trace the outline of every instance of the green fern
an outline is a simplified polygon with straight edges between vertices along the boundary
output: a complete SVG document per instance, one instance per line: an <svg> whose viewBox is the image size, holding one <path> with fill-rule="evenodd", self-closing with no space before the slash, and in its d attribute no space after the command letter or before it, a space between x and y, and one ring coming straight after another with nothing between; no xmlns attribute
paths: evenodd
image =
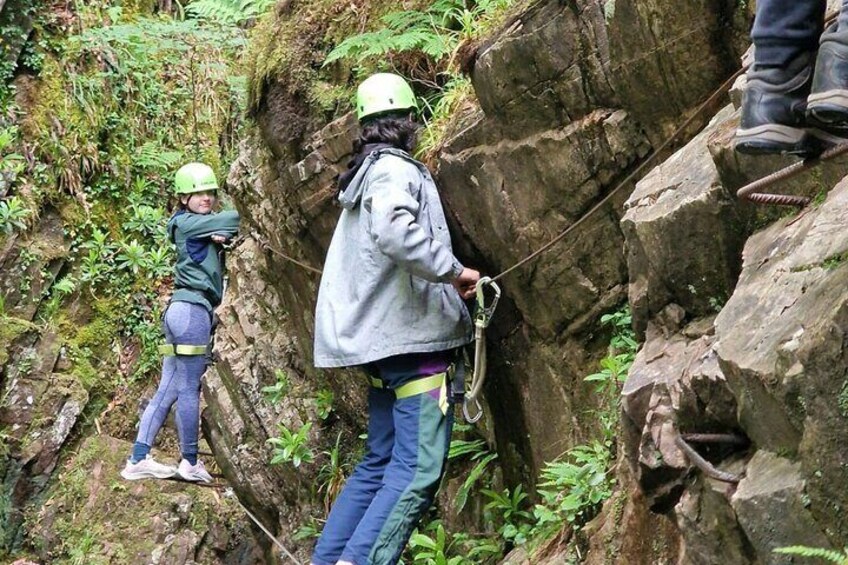
<svg viewBox="0 0 848 565"><path fill-rule="evenodd" d="M252 19L258 18L267 12L272 8L276 0L195 0L185 9L188 14L198 19L209 20L228 25L237 25Z"/></svg>
<svg viewBox="0 0 848 565"><path fill-rule="evenodd" d="M458 10L464 9L464 2L460 0L437 0L425 11L400 11L387 14L381 18L381 29L348 37L329 53L324 63L325 66L341 59L353 59L358 63L390 53L396 53L419 50L438 61L452 53L458 44L459 38L458 33L450 28L451 14Z"/></svg>
<svg viewBox="0 0 848 565"><path fill-rule="evenodd" d="M773 552L776 553L794 555L813 558L819 558L838 565L848 565L848 547L843 552L822 548L816 548L804 546L790 546L774 549Z"/></svg>

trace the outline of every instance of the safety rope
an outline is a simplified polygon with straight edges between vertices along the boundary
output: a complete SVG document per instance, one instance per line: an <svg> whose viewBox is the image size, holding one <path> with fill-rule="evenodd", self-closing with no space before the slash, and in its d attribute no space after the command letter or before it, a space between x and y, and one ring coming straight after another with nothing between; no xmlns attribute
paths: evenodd
<svg viewBox="0 0 848 565"><path fill-rule="evenodd" d="M715 100L726 92L737 78L747 70L743 67L738 70L715 90L695 111L692 115L688 118L656 149L635 169L629 174L611 191L593 207L576 221L540 248L515 264L493 277L491 281L497 281L509 273L533 260L551 248L564 238L610 201L613 197L650 164L696 119L709 107L713 104Z"/></svg>
<svg viewBox="0 0 848 565"><path fill-rule="evenodd" d="M236 502L254 523L291 561L298 565L303 565L270 531L253 513L248 510L235 494L233 490L231 489L224 493L227 497L233 498Z"/></svg>
<svg viewBox="0 0 848 565"><path fill-rule="evenodd" d="M262 247L268 250L282 258L306 270L319 275L323 274L321 270L298 260L286 254L272 246L266 238L254 230L251 235L257 242Z"/></svg>

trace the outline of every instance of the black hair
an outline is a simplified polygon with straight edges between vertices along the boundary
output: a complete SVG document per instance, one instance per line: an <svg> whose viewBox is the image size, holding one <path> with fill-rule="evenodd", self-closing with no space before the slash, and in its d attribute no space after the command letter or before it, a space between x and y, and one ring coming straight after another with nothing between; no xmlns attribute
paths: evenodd
<svg viewBox="0 0 848 565"><path fill-rule="evenodd" d="M414 150L417 140L419 125L411 116L411 111L405 111L401 113L394 112L367 118L361 123L359 137L354 143L354 154L359 153L367 144L388 144L410 153Z"/></svg>

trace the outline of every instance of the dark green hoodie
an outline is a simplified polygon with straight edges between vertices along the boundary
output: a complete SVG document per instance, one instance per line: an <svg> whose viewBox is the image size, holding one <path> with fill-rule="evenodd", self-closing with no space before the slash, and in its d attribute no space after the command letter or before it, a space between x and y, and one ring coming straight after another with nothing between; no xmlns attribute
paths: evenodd
<svg viewBox="0 0 848 565"><path fill-rule="evenodd" d="M177 250L177 261L175 269L175 289L171 300L201 304L211 312L221 302L223 289L222 264L221 254L224 248L211 240L211 235L220 235L230 238L237 234L239 223L238 211L230 210L214 214L196 214L183 209L173 215L168 224L168 233Z"/></svg>

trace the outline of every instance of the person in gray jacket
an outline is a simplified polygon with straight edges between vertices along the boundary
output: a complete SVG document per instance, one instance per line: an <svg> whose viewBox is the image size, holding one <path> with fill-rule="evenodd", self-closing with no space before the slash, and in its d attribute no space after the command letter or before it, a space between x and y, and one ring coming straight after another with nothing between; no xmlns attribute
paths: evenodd
<svg viewBox="0 0 848 565"><path fill-rule="evenodd" d="M357 109L362 129L349 170L339 178L339 200L343 208L328 251L319 290L315 319L314 360L316 367L364 367L370 376L367 452L335 502L312 557L312 565L384 565L396 563L419 519L431 504L444 468L453 421L447 391L447 372L455 357L455 349L472 341L472 321L463 300L473 296L480 273L465 267L453 254L445 217L434 180L425 166L411 157L418 126L411 117L417 107L413 91L402 77L382 73L367 78L357 90Z"/></svg>

